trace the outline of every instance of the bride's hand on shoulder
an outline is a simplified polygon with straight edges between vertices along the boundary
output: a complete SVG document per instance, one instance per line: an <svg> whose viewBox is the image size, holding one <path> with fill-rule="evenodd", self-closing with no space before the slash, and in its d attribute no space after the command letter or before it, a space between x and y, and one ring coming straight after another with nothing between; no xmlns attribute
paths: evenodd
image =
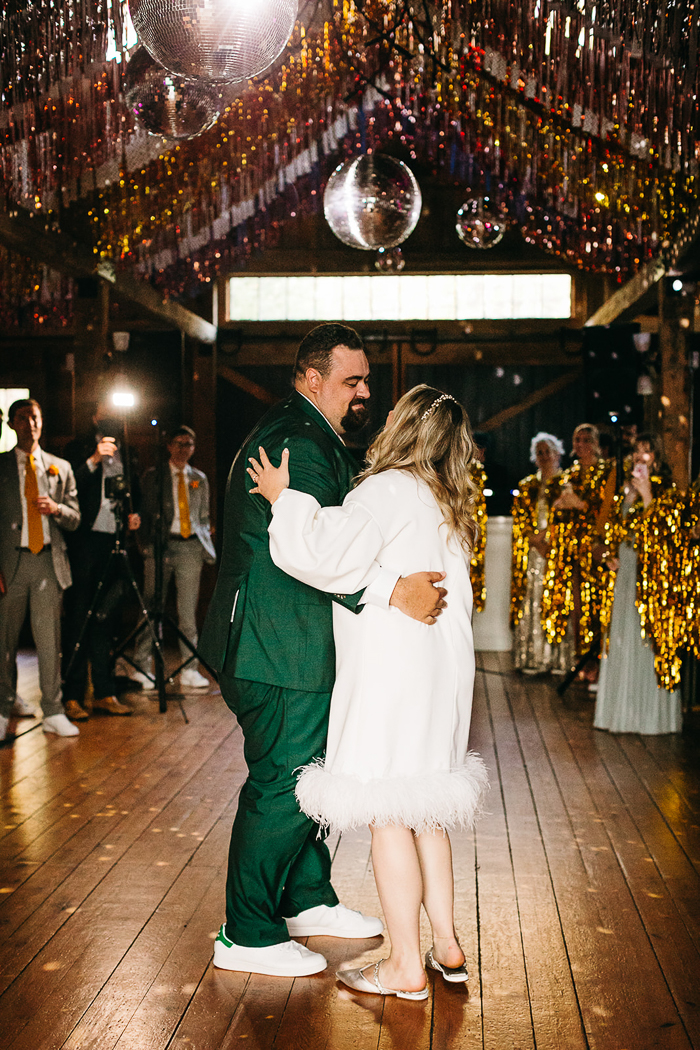
<svg viewBox="0 0 700 1050"><path fill-rule="evenodd" d="M263 447L259 447L260 462L253 457L249 457L249 462L252 466L247 467L247 471L254 483L254 487L249 490L250 494L259 494L273 504L284 489L288 488L290 484L290 478L288 466L289 460L289 448L283 448L280 466L275 468L270 461Z"/></svg>

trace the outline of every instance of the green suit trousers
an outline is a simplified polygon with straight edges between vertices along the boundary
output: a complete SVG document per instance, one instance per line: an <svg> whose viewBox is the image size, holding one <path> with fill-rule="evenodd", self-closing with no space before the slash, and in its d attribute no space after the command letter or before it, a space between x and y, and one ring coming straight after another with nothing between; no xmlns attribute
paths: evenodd
<svg viewBox="0 0 700 1050"><path fill-rule="evenodd" d="M223 698L237 718L244 737L244 753L249 775L241 790L230 843L226 892L226 936L239 946L262 947L290 939L284 919L321 904L333 906L339 901L330 883L331 856L317 824L300 811L294 792L298 768L324 753L331 693L304 692L232 677L223 672L219 678Z"/></svg>

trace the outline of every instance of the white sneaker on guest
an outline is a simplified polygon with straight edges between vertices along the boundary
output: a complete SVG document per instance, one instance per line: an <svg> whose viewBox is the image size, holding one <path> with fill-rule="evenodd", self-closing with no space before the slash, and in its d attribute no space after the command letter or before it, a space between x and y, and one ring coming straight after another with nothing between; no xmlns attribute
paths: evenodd
<svg viewBox="0 0 700 1050"><path fill-rule="evenodd" d="M0 715L0 743L6 740L8 734L9 718L5 716Z"/></svg>
<svg viewBox="0 0 700 1050"><path fill-rule="evenodd" d="M12 711L12 714L17 717L36 717L36 710L32 704L18 695L15 695Z"/></svg>
<svg viewBox="0 0 700 1050"><path fill-rule="evenodd" d="M352 939L357 938L370 938L380 935L385 927L379 918L367 916L358 911L351 910L340 903L334 906L319 905L301 912L295 917L285 919L290 936L312 936L321 935Z"/></svg>
<svg viewBox="0 0 700 1050"><path fill-rule="evenodd" d="M135 682L140 683L144 691L155 690L156 686L155 681L145 673L137 671L130 674L130 679Z"/></svg>
<svg viewBox="0 0 700 1050"><path fill-rule="evenodd" d="M214 966L223 969L261 974L269 976L292 977L307 976L320 972L326 968L327 964L325 957L292 940L263 947L248 947L235 944L227 938L222 925L214 945Z"/></svg>
<svg viewBox="0 0 700 1050"><path fill-rule="evenodd" d="M180 684L185 687L197 689L209 688L211 682L196 669L188 668L180 672Z"/></svg>
<svg viewBox="0 0 700 1050"><path fill-rule="evenodd" d="M44 732L58 735L64 737L79 736L79 730L77 726L70 722L65 714L61 713L51 716L45 716L42 723Z"/></svg>

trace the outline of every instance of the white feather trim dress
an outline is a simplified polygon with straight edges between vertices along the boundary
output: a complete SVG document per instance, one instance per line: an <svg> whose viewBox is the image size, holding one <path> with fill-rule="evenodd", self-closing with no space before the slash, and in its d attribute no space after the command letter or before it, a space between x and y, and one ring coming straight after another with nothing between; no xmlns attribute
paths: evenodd
<svg viewBox="0 0 700 1050"><path fill-rule="evenodd" d="M320 508L313 496L287 489L274 504L270 533L271 558L285 572L323 591L353 593L366 585L376 571L375 559L385 568L403 576L423 570L445 571L448 606L433 626L423 625L392 608L367 604L358 615L334 603L334 633L336 645L336 681L332 696L326 755L300 772L296 795L303 811L324 826L340 830L367 824L407 826L420 833L431 829L471 826L479 813L488 778L481 758L468 750L475 664L471 621L472 599L468 557L455 541L448 542L446 525L429 487L407 472L392 470L367 478L346 497L343 507Z"/></svg>

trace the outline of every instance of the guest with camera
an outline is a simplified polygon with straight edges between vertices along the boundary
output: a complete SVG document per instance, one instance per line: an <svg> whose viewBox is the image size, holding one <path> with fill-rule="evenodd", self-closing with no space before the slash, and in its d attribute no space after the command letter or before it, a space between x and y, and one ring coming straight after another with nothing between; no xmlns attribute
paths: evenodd
<svg viewBox="0 0 700 1050"><path fill-rule="evenodd" d="M32 630L38 657L44 732L62 736L75 736L79 731L67 720L62 701L60 670L60 623L62 592L72 582L64 534L78 527L80 519L75 480L69 463L42 450L39 444L43 424L40 404L32 399L21 399L10 405L8 424L17 434L17 447L0 455L0 659L0 741L7 740L9 720L12 714L33 714L16 696L16 657L20 630L29 605Z"/></svg>
<svg viewBox="0 0 700 1050"><path fill-rule="evenodd" d="M126 716L133 714L131 708L119 701L113 667L112 650L116 629L116 614L124 586L117 561L109 562L117 534L136 531L142 522L137 511L140 493L136 475L131 466L129 451L122 448L119 437L123 430L123 424L111 416L108 401L100 401L93 418L95 429L92 435L67 445L66 454L74 467L82 520L69 549L74 584L67 595L64 696L67 716L76 722L89 718L84 703L87 684L88 660L91 668L94 696L92 708L111 715ZM90 614L100 582L102 586L99 602Z"/></svg>
<svg viewBox="0 0 700 1050"><path fill-rule="evenodd" d="M196 435L190 427L182 425L173 432L167 445L169 460L162 483L162 505L160 505L158 471L154 468L147 471L142 478L142 527L140 533L143 542L144 564L144 597L147 608L151 609L155 594L155 564L154 541L157 522L160 518L163 565L162 597L166 596L170 580L174 577L176 589L180 655L183 662L192 656L198 640L196 617L202 567L203 563L214 564L216 556L210 533L209 484L205 473L191 466L190 461L195 451ZM148 689L154 688L151 632L145 627L140 634L134 659L140 670L131 677ZM180 686L198 689L208 688L211 682L199 671L196 659L180 672Z"/></svg>

